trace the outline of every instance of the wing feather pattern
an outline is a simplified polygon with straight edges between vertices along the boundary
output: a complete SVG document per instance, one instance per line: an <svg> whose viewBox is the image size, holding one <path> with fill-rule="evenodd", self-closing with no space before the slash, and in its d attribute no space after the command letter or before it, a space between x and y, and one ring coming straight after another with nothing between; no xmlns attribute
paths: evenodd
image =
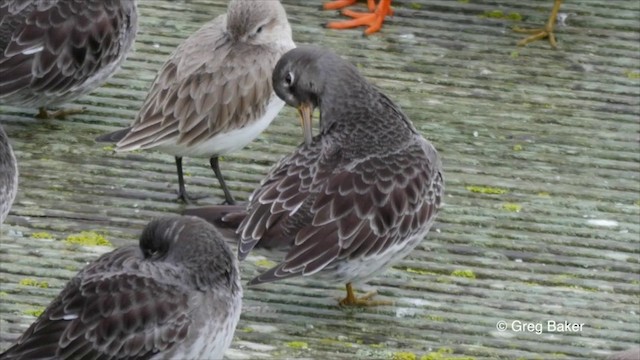
<svg viewBox="0 0 640 360"><path fill-rule="evenodd" d="M147 359L159 352L169 348L185 339L189 332L192 321L189 315L189 300L186 290L179 285L159 281L148 275L144 267L140 266L137 271L119 272L107 271L117 263L127 261L126 267L135 268L142 257L138 246L130 246L115 251L104 256L75 277L49 306L45 312L2 357L3 359L26 358L49 358L54 354L56 359L107 359L126 358Z"/></svg>
<svg viewBox="0 0 640 360"><path fill-rule="evenodd" d="M137 26L137 16L134 3L129 0L77 1L32 1L4 1L0 5L0 47L4 52L0 56L0 99L17 105L32 106L54 105L91 90L114 71L132 44ZM97 73L105 69L105 74L101 75L99 80L95 79Z"/></svg>
<svg viewBox="0 0 640 360"><path fill-rule="evenodd" d="M123 151L150 148L174 138L177 145L191 146L230 129L243 127L256 118L264 114L272 94L271 77L270 73L279 57L277 52L266 47L260 52L261 58L252 60L250 54L257 53L251 45L232 41L225 32L225 18L223 14L205 25L181 44L162 67L158 74L128 135L118 143L118 149ZM213 49L202 51L203 44Z"/></svg>
<svg viewBox="0 0 640 360"><path fill-rule="evenodd" d="M441 202L443 183L440 164L436 151L430 143L417 136L410 144L396 152L371 155L363 159L350 162L342 159L338 150L333 155L317 161L318 141L310 147L302 147L279 163L251 197L247 216L238 228L241 238L239 249L239 259L245 258L250 250L259 243L267 247L286 246L290 249L283 262L252 280L249 284L256 284L299 275L309 275L331 266L339 259L366 258L381 254L416 234L433 221Z"/></svg>

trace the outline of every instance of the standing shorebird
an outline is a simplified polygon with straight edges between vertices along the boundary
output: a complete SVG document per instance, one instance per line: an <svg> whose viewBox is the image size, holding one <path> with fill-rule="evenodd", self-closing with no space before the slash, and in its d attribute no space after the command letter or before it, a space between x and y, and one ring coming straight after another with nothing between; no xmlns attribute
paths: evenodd
<svg viewBox="0 0 640 360"><path fill-rule="evenodd" d="M133 44L137 30L137 9L135 0L2 0L0 6L0 104L39 108L38 118L61 117L78 110L62 110L49 114L46 109L76 99L101 85L119 68Z"/></svg>
<svg viewBox="0 0 640 360"><path fill-rule="evenodd" d="M137 117L131 126L100 137L96 141L118 141L116 151L125 151L154 148L175 156L179 185L178 198L189 203L189 198L185 189L182 167L182 156L208 157L212 168L224 192L226 203L233 204L234 200L226 185L220 170L218 160L219 156L241 149L254 139L267 127L285 104L272 92L271 74L279 58L286 52L295 47L285 10L279 1L234 0L229 3L227 14L218 17L206 24L182 43L161 68Z"/></svg>
<svg viewBox="0 0 640 360"><path fill-rule="evenodd" d="M18 183L18 171L16 159L8 138L1 125L0 126L0 225L3 224L16 196Z"/></svg>
<svg viewBox="0 0 640 360"><path fill-rule="evenodd" d="M102 256L80 271L15 344L1 355L0 359L220 359L230 344L240 315L242 292L237 261L215 227L196 217L168 217L155 220L147 225L140 238L139 246L133 245L122 247Z"/></svg>
<svg viewBox="0 0 640 360"><path fill-rule="evenodd" d="M391 100L363 78L355 67L327 49L305 46L293 50L284 55L275 68L273 78L275 93L289 105L299 109L306 140L292 154L284 158L274 167L251 197L238 229L240 236L238 257L243 260L254 247L283 248L289 250L281 263L250 281L249 286L296 276L320 275L333 281L346 283L347 295L340 303L344 305L375 305L383 302L369 300L373 293L357 299L352 288L352 283L366 280L411 252L428 233L441 204L444 188L441 163L435 148L419 134L410 121ZM207 208L190 209L185 212L215 221L221 207L212 207L213 213L207 213ZM320 133L312 138L311 114L317 106L320 110Z"/></svg>

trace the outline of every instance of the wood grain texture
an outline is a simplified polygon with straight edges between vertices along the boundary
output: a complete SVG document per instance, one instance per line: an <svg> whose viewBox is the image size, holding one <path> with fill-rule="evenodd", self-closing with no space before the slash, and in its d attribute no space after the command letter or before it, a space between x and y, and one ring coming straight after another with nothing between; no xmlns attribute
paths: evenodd
<svg viewBox="0 0 640 360"><path fill-rule="evenodd" d="M243 314L228 358L392 358L406 351L419 357L439 351L446 356L468 356L476 359L605 358L609 353L638 345L640 326L640 40L640 3L630 0L612 2L600 0L565 1L560 11L570 14L565 26L557 28L558 50L542 40L520 49L514 45L522 37L509 29L515 24L532 27L544 24L553 1L472 0L467 2L443 0L393 1L395 15L387 19L380 34L363 38L361 29L338 31L324 29L319 24L341 18L335 11L318 11L321 0L284 0L296 43L314 43L329 47L351 61L405 111L420 132L435 145L442 157L447 187L445 205L427 239L410 256L369 283L385 299L394 300L396 305L348 312L335 306L344 286L307 278L287 280L246 289ZM101 232L116 245L135 243L136 235L152 217L181 212L182 206L174 201L175 180L173 158L153 151L114 154L112 148L92 142L95 136L131 124L159 67L184 38L226 9L226 1L139 0L140 29L134 51L109 83L67 106L86 106L87 112L61 120L42 121L32 118L33 109L0 107L0 121L11 140L20 168L20 188L15 204L0 232L0 349L4 349L36 319L29 314L45 306L86 262L98 256L101 248L70 246L63 240L84 230ZM262 136L243 150L225 158L222 169L237 200L245 200L273 163L303 140L295 110L285 109ZM223 196L205 160L194 158L185 163L190 191L212 194L199 204L222 202ZM543 323L550 321L584 323L583 332L498 332L497 321ZM272 266L266 259L279 260L259 250L241 264L243 283ZM522 15L521 22L485 16L494 10ZM26 279L48 282L48 287L28 286ZM31 234L46 232L55 240L35 239Z"/></svg>

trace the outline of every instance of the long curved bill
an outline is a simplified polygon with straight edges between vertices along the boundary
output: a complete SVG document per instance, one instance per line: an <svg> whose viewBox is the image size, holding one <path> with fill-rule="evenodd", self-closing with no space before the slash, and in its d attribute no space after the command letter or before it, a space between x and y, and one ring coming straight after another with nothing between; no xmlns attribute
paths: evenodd
<svg viewBox="0 0 640 360"><path fill-rule="evenodd" d="M298 112L300 116L303 132L305 143L308 146L312 143L312 119L313 105L310 103L301 103L298 107Z"/></svg>

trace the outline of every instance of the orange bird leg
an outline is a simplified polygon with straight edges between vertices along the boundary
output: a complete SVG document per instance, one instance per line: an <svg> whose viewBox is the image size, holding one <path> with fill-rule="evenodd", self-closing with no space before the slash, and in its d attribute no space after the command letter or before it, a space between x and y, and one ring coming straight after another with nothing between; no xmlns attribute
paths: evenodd
<svg viewBox="0 0 640 360"><path fill-rule="evenodd" d="M555 0L554 5L549 18L544 28L527 29L523 29L516 26L513 30L520 33L526 33L533 34L521 40L516 44L519 46L523 46L535 41L547 38L553 48L557 48L557 44L554 32L554 29L557 17L562 1L563 0Z"/></svg>
<svg viewBox="0 0 640 360"><path fill-rule="evenodd" d="M370 299L376 295L375 291L368 293L360 297L356 296L351 283L347 283L346 286L347 296L339 302L339 306L368 306L389 305L393 305L393 301L377 300L372 300Z"/></svg>
<svg viewBox="0 0 640 360"><path fill-rule="evenodd" d="M374 12L376 7L375 2L375 0L367 0L367 5L370 12Z"/></svg>
<svg viewBox="0 0 640 360"><path fill-rule="evenodd" d="M334 0L336 1L331 1L323 4L323 9L326 10L337 10L354 4L357 0Z"/></svg>
<svg viewBox="0 0 640 360"><path fill-rule="evenodd" d="M358 0L335 0L323 4L323 9L326 10L336 10L344 8L353 5ZM371 13L375 10L375 0L367 0L367 5Z"/></svg>
<svg viewBox="0 0 640 360"><path fill-rule="evenodd" d="M393 12L390 5L392 0L380 0L380 1L375 10L371 13L365 13L348 10L343 10L343 15L354 18L351 20L336 22L331 22L327 24L327 28L338 29L344 29L362 26L368 26L364 33L368 35L379 31L386 16L388 15L392 15Z"/></svg>

